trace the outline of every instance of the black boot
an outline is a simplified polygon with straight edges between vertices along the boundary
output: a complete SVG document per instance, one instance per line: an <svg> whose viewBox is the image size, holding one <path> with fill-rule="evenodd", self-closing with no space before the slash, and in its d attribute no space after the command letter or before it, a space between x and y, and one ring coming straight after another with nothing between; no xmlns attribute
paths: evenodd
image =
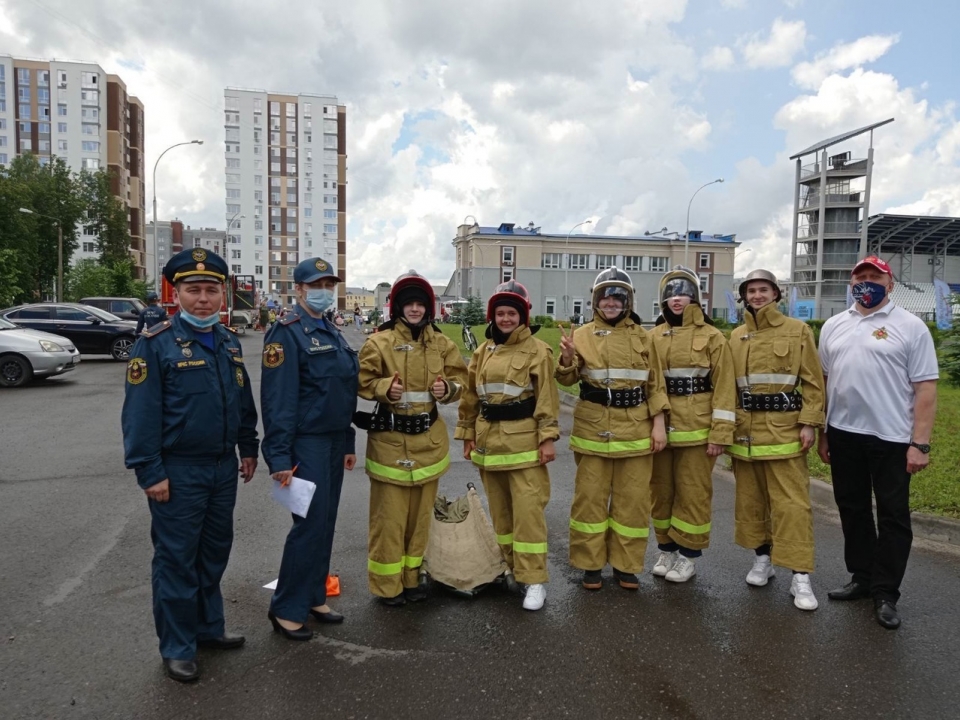
<svg viewBox="0 0 960 720"><path fill-rule="evenodd" d="M587 570L583 572L582 584L585 589L592 590L600 590L602 587L602 577L601 570Z"/></svg>

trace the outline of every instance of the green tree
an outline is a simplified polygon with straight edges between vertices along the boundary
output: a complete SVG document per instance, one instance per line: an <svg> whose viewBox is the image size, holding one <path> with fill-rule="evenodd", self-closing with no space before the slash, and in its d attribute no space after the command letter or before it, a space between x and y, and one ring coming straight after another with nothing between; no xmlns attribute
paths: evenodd
<svg viewBox="0 0 960 720"><path fill-rule="evenodd" d="M467 325L471 326L483 324L486 316L485 309L479 297L475 296L470 296L460 312L460 317Z"/></svg>
<svg viewBox="0 0 960 720"><path fill-rule="evenodd" d="M4 308L16 303L22 291L18 284L20 275L17 251L10 249L0 249L0 308Z"/></svg>
<svg viewBox="0 0 960 720"><path fill-rule="evenodd" d="M83 172L77 177L86 207L86 217L83 224L98 237L97 243L101 264L108 265L129 260L129 249L131 241L126 207L114 194L112 186L116 178L116 174L102 169L94 173ZM129 271L134 272L132 264Z"/></svg>

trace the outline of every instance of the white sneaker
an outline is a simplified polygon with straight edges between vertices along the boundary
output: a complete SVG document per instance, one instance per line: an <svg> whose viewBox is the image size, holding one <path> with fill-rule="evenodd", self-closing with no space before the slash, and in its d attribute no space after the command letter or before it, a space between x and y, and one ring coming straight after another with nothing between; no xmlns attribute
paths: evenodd
<svg viewBox="0 0 960 720"><path fill-rule="evenodd" d="M756 586L765 586L770 578L775 576L775 570L771 563L771 559L769 555L757 555L753 565L746 577L746 582L751 585Z"/></svg>
<svg viewBox="0 0 960 720"><path fill-rule="evenodd" d="M546 597L545 586L542 584L532 584L527 587L523 604L524 610L536 611L542 608Z"/></svg>
<svg viewBox="0 0 960 720"><path fill-rule="evenodd" d="M665 577L671 568L675 563L679 554L678 551L668 552L661 550L652 569L652 575L660 577Z"/></svg>
<svg viewBox="0 0 960 720"><path fill-rule="evenodd" d="M798 573L793 575L790 592L794 599L794 604L798 609L811 611L818 609L818 601L813 592L810 578L808 574L804 573Z"/></svg>
<svg viewBox="0 0 960 720"><path fill-rule="evenodd" d="M671 582L681 583L690 580L696 573L695 564L693 559L681 555L666 574L665 579Z"/></svg>

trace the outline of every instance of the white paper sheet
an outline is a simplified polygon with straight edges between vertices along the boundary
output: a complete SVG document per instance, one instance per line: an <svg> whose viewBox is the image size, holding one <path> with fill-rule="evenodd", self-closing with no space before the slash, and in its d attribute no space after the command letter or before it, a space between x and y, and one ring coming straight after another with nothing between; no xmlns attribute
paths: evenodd
<svg viewBox="0 0 960 720"><path fill-rule="evenodd" d="M276 590L278 582L278 579L275 579L275 580L263 586L263 588L272 590Z"/></svg>
<svg viewBox="0 0 960 720"><path fill-rule="evenodd" d="M274 485L271 494L273 499L296 515L305 518L316 489L315 483L294 476L288 486L282 488L278 481L274 481Z"/></svg>

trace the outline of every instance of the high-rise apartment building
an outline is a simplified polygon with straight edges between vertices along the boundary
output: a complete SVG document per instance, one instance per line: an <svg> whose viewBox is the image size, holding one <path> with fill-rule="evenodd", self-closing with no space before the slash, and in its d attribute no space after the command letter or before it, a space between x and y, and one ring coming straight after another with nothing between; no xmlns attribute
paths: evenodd
<svg viewBox="0 0 960 720"><path fill-rule="evenodd" d="M118 76L105 73L101 67L91 63L28 60L0 55L0 164L7 164L20 153L34 153L41 164L49 163L52 156L62 157L73 171L106 169L111 170L111 190L128 208L131 240L130 253L139 277L144 278L146 270L144 217L145 197L143 157L144 139L144 114L142 102L127 94L126 85ZM72 260L97 257L96 236L83 229L79 247Z"/></svg>
<svg viewBox="0 0 960 720"><path fill-rule="evenodd" d="M227 87L225 91L225 177L227 241L224 254L233 274L253 275L261 292L284 305L294 304L293 271L299 261L320 256L334 265L341 280L346 280L346 110L333 95L287 94ZM344 296L339 295L339 307L344 308Z"/></svg>

